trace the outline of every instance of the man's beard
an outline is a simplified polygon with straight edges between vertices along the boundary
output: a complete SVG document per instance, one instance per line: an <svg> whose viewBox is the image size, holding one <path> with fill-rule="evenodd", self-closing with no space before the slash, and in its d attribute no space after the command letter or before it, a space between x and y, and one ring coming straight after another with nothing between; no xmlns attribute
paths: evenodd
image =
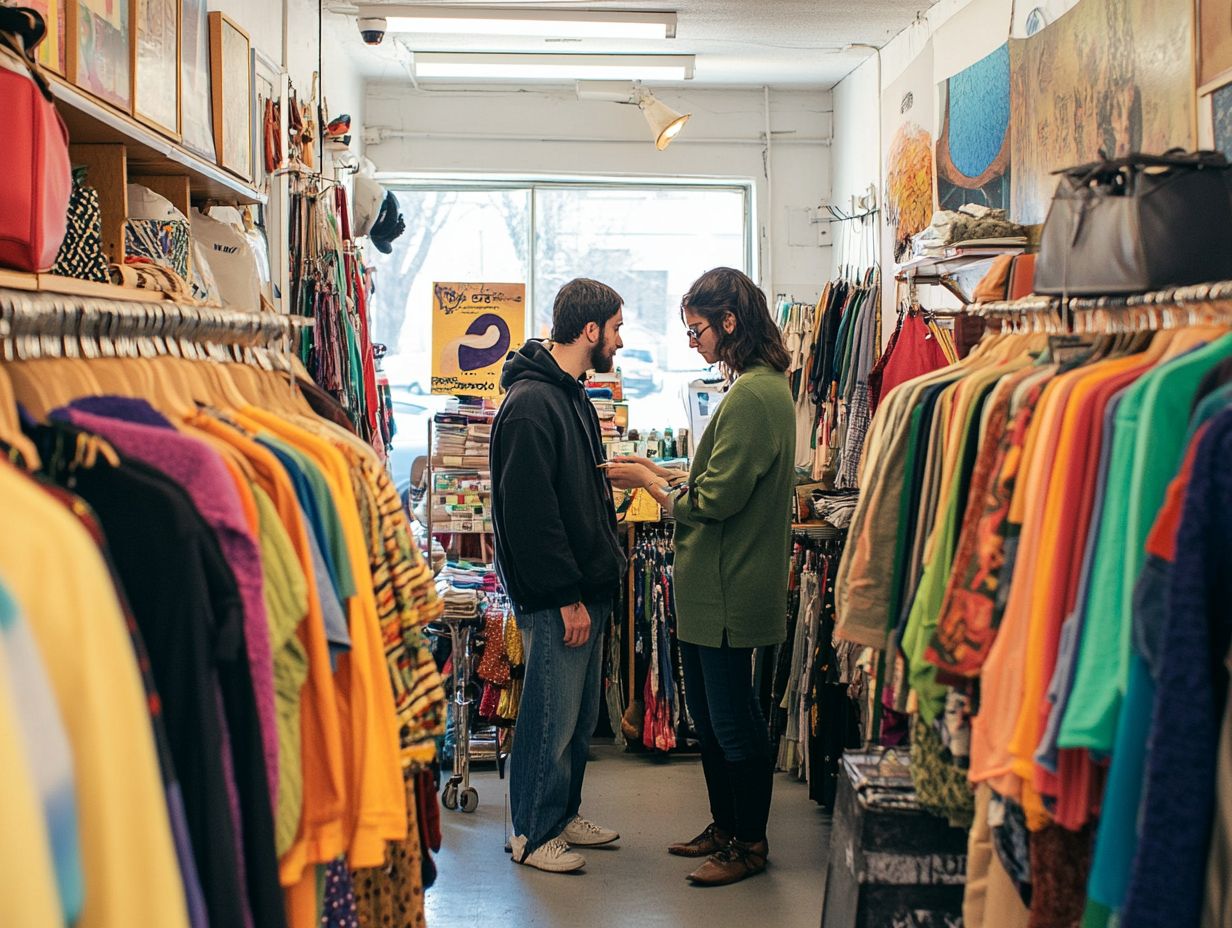
<svg viewBox="0 0 1232 928"><path fill-rule="evenodd" d="M614 357L607 352L606 332L601 330L599 341L592 347L589 367L596 373L610 373L614 366Z"/></svg>

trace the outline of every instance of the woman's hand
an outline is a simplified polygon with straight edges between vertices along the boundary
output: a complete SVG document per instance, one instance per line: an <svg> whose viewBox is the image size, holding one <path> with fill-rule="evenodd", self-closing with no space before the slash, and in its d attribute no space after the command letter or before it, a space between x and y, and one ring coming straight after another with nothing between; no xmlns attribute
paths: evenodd
<svg viewBox="0 0 1232 928"><path fill-rule="evenodd" d="M673 472L657 464L646 457L638 455L616 455L611 459L614 463L633 464L639 465L647 469L656 476L667 478Z"/></svg>
<svg viewBox="0 0 1232 928"><path fill-rule="evenodd" d="M636 461L629 461L619 457L606 465L604 469L614 487L626 490L649 487L655 480L657 475L652 468Z"/></svg>

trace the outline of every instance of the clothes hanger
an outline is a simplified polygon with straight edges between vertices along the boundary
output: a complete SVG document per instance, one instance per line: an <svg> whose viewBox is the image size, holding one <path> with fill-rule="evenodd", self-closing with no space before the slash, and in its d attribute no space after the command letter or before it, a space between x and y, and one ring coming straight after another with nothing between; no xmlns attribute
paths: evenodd
<svg viewBox="0 0 1232 928"><path fill-rule="evenodd" d="M188 313L176 305L168 311L169 321L166 333L170 356L163 360L174 371L184 387L184 393L194 401L190 411L195 412L198 405L215 405L218 401L219 388L214 384L208 373L209 366L203 351L197 342L197 337L203 330L204 322L199 312Z"/></svg>
<svg viewBox="0 0 1232 928"><path fill-rule="evenodd" d="M31 344L38 346L37 372L45 381L41 391L53 407L63 405L82 396L98 395L102 387L89 372L85 365L76 359L75 342L71 333L80 317L79 309L66 298L57 298L42 300L37 305L29 304L30 315L28 320L32 334Z"/></svg>
<svg viewBox="0 0 1232 928"><path fill-rule="evenodd" d="M175 402L181 417L191 415L205 396L203 384L191 374L192 364L184 360L178 341L175 337L176 327L184 320L177 305L172 304L154 306L154 331L152 338L156 354L150 361L160 379L170 384L175 397Z"/></svg>
<svg viewBox="0 0 1232 928"><path fill-rule="evenodd" d="M35 445L21 430L17 406L17 399L3 365L0 365L0 440L18 452L26 467L32 470L41 470L41 460Z"/></svg>

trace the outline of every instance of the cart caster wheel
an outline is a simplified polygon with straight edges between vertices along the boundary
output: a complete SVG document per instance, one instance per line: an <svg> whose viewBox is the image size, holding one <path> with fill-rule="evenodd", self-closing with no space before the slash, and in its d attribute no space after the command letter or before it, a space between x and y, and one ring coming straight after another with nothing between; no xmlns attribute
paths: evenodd
<svg viewBox="0 0 1232 928"><path fill-rule="evenodd" d="M479 804L479 799L476 789L469 787L461 791L459 798L461 810L466 813L471 813L475 811Z"/></svg>
<svg viewBox="0 0 1232 928"><path fill-rule="evenodd" d="M448 784L442 792L442 805L448 810L453 811L458 809L458 792L456 784Z"/></svg>

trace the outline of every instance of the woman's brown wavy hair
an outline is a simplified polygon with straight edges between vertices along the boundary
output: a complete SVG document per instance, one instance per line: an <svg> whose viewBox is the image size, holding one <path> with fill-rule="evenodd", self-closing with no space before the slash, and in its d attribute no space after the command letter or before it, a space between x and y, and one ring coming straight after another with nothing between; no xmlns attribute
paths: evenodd
<svg viewBox="0 0 1232 928"><path fill-rule="evenodd" d="M790 360L779 329L770 314L764 294L750 278L739 270L727 267L719 267L706 272L693 283L681 301L681 316L686 309L703 317L715 330L718 336L716 351L720 365L728 376L737 376L755 364L763 363L783 373L789 368ZM735 317L735 327L730 334L723 329L723 320L728 311Z"/></svg>

